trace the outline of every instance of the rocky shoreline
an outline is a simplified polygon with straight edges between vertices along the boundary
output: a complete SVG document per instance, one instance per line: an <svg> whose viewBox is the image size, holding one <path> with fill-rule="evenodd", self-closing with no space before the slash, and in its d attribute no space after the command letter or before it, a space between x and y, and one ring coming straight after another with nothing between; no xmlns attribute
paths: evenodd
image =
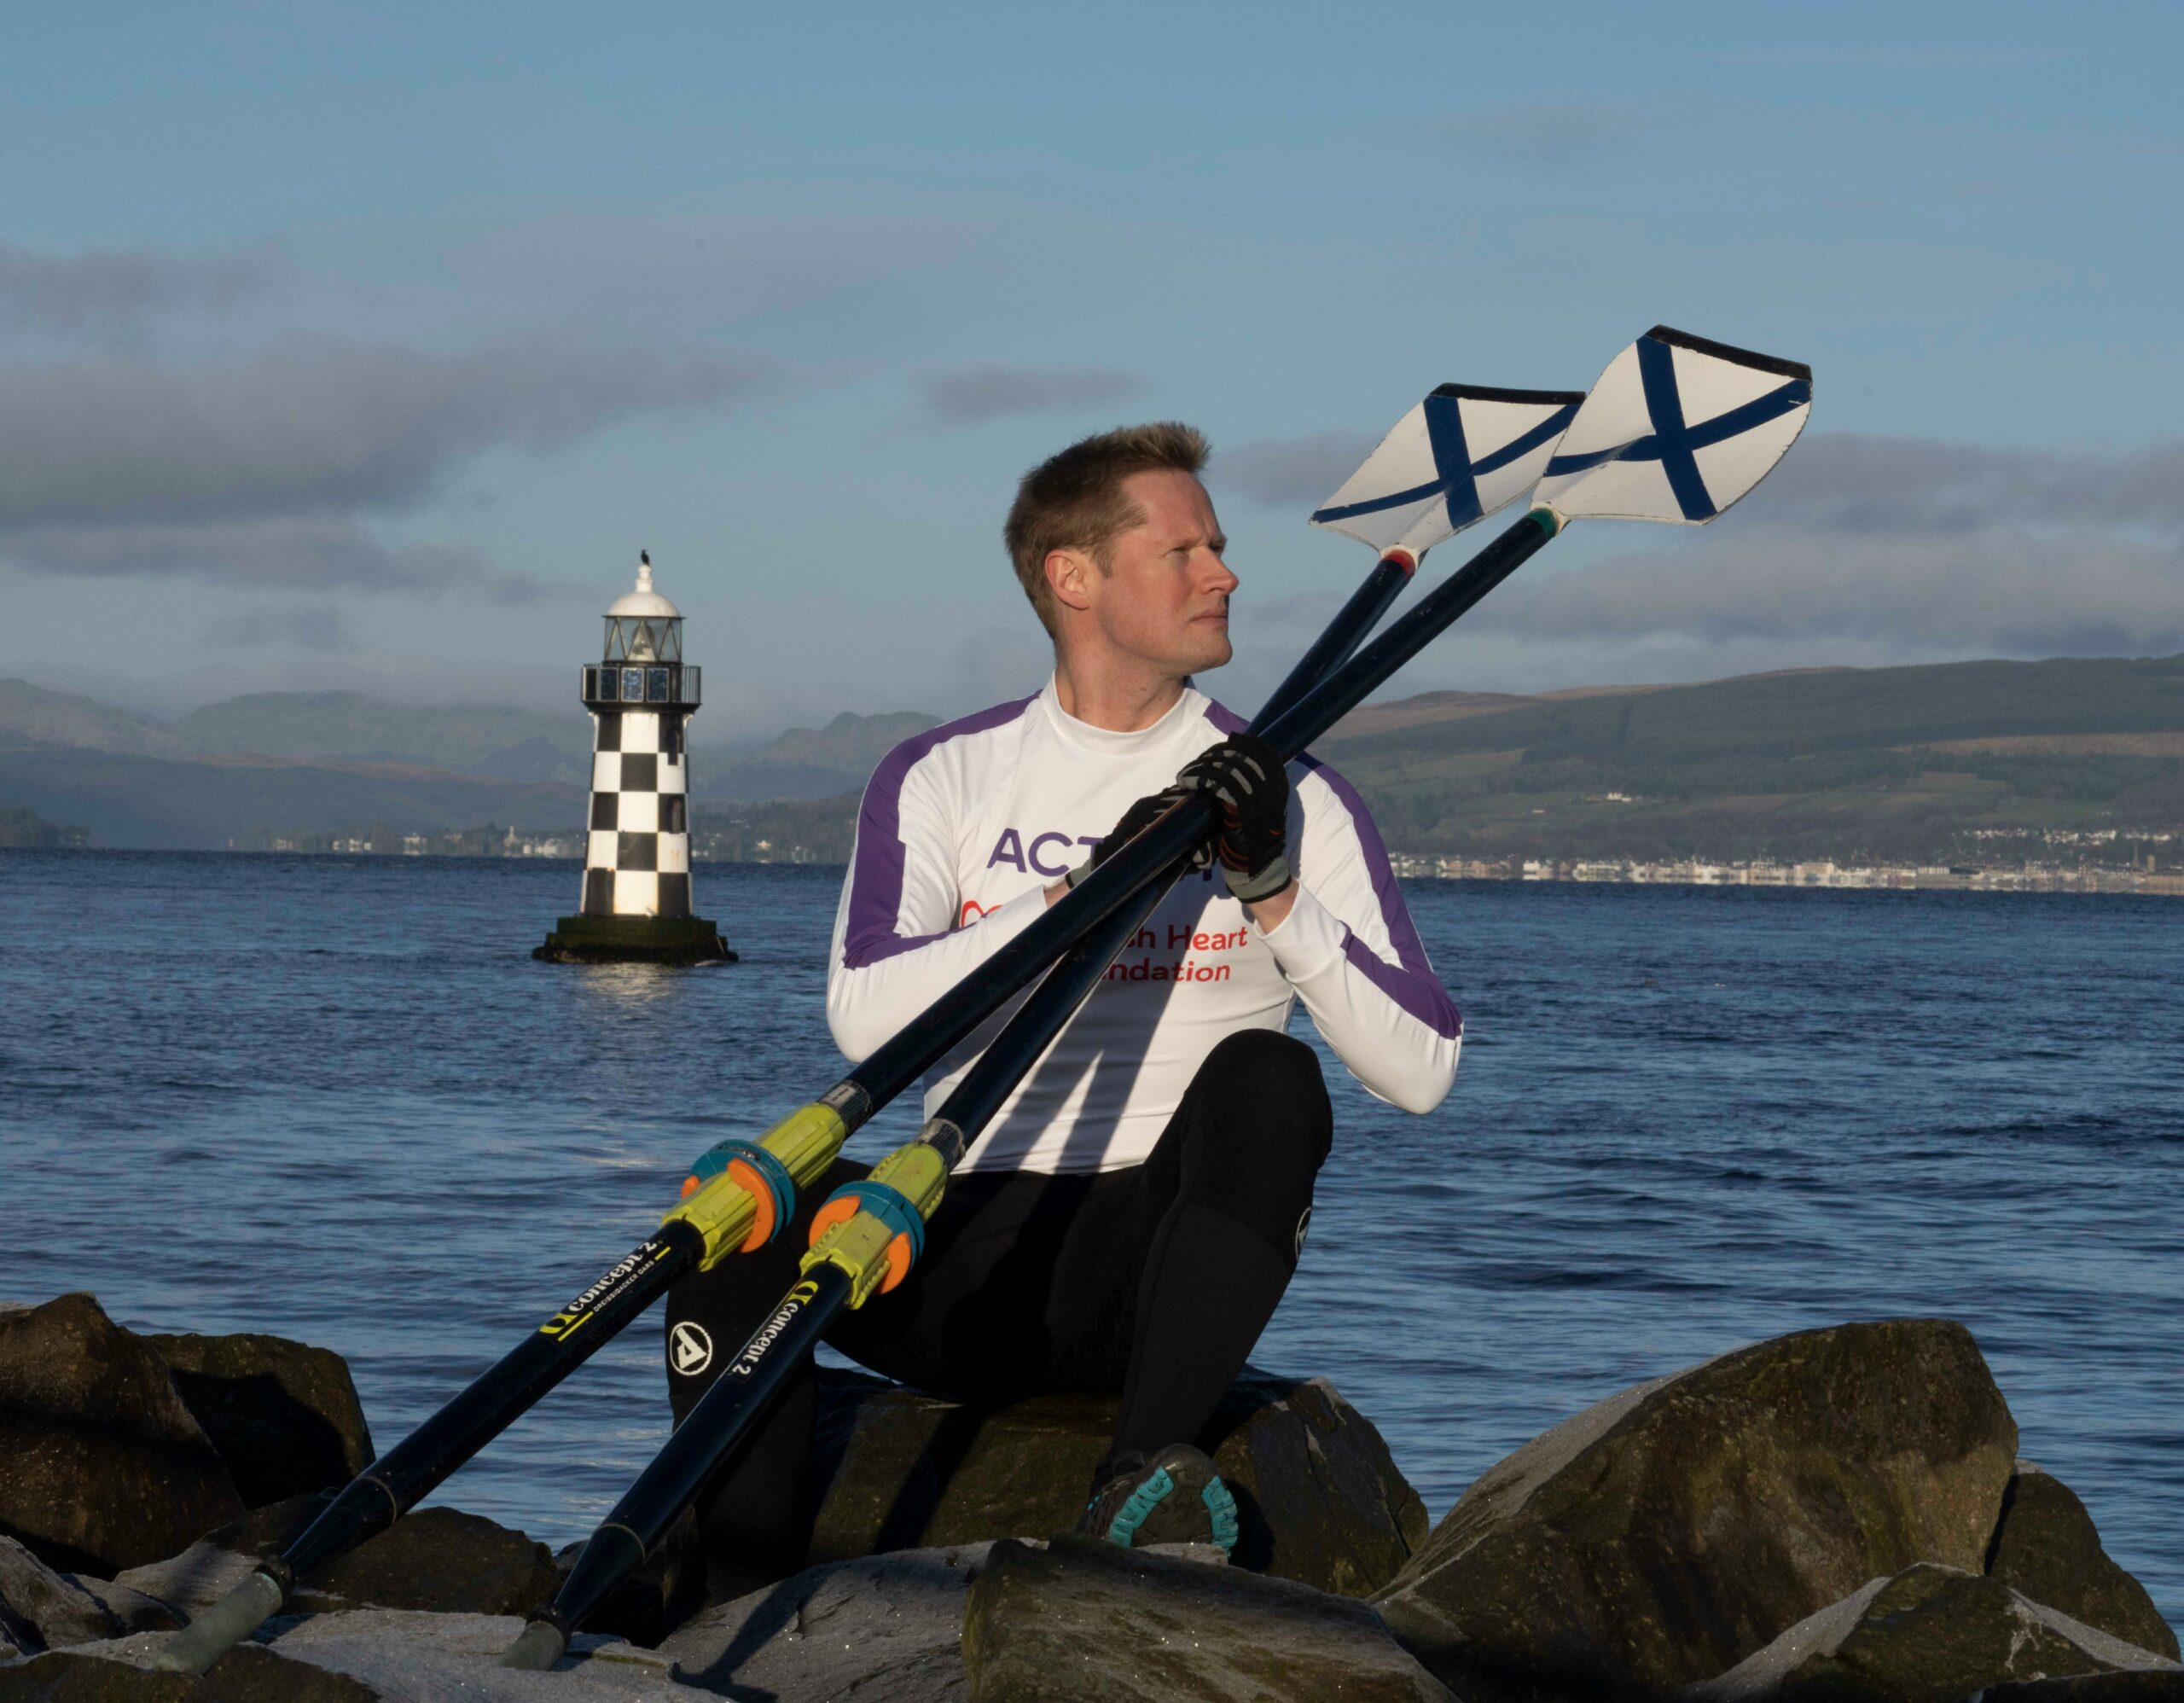
<svg viewBox="0 0 2184 1703"><path fill-rule="evenodd" d="M1563 1422L1485 1473L1435 1527L1375 1429L1327 1383L1248 1374L1230 1393L1207 1437L1239 1501L1244 1534L1230 1565L1216 1551L1127 1552L1064 1536L1112 1411L1097 1398L1050 1398L981 1413L854 1375L827 1375L808 1568L749 1586L684 1548L658 1559L549 1676L502 1670L494 1662L572 1560L481 1517L440 1508L412 1515L313 1578L291 1610L199 1679L143 1666L166 1638L306 1525L326 1494L372 1457L366 1421L340 1357L277 1337L136 1334L78 1293L0 1313L0 1703L415 1700L879 1699L981 1703L1125 1698L1425 1700L1552 1703L1606 1697L1721 1702L2184 1698L2176 1637L2066 1485L2018 1457L2016 1424L1968 1332L1943 1320L1848 1324L1760 1342L1624 1392Z"/></svg>

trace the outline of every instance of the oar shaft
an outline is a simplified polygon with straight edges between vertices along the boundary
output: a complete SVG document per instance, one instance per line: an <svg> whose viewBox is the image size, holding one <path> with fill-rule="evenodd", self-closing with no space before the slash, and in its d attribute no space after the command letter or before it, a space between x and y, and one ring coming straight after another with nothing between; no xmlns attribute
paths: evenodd
<svg viewBox="0 0 2184 1703"><path fill-rule="evenodd" d="M803 1276L745 1344L594 1533L550 1605L511 1648L503 1665L550 1668L588 1617L644 1561L683 1508L697 1497L738 1437L775 1396L782 1381L813 1351L849 1299L852 1282L841 1268L822 1264Z"/></svg>
<svg viewBox="0 0 2184 1703"><path fill-rule="evenodd" d="M694 1263L702 1244L697 1233L684 1224L669 1224L636 1247L351 1482L278 1558L267 1561L218 1607L223 1612L200 1616L161 1653L158 1665L175 1671L200 1671L280 1608L298 1579L391 1526L639 1316Z"/></svg>
<svg viewBox="0 0 2184 1703"><path fill-rule="evenodd" d="M1398 549L1385 552L1328 625L1270 695L1252 724L1255 733L1274 712L1298 701L1346 660L1415 573L1418 561L1409 552Z"/></svg>
<svg viewBox="0 0 2184 1703"><path fill-rule="evenodd" d="M696 1235L679 1225L669 1225L631 1251L566 1307L557 1313L377 1461L359 1478L382 1489L381 1502L393 1504L380 1526L414 1506L650 1306L688 1266L695 1254ZM283 1554L293 1572L299 1576L366 1535L319 1530L334 1511L331 1508Z"/></svg>
<svg viewBox="0 0 2184 1703"><path fill-rule="evenodd" d="M1375 691L1450 625L1557 535L1560 522L1550 509L1535 509L1516 521L1347 663L1275 718L1263 735L1287 757L1294 757Z"/></svg>

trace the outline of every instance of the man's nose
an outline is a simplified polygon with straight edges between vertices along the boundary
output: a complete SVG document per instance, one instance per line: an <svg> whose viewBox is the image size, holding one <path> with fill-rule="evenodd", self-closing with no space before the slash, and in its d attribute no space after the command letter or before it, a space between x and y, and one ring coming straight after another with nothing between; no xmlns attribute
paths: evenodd
<svg viewBox="0 0 2184 1703"><path fill-rule="evenodd" d="M1238 576L1228 567L1220 555L1210 550L1205 553L1211 569L1205 578L1206 589L1224 595L1232 592L1240 582Z"/></svg>

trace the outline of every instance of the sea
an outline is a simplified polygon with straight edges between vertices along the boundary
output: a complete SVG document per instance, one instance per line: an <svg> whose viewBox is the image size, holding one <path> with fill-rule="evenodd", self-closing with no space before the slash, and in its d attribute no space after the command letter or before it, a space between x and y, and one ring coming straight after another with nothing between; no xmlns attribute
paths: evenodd
<svg viewBox="0 0 2184 1703"><path fill-rule="evenodd" d="M1338 1127L1300 1273L1253 1358L1272 1371L1327 1376L1378 1427L1437 1519L1476 1475L1544 1428L1622 1388L1766 1336L1848 1321L1919 1315L1960 1320L1974 1334L2021 1428L2020 1450L2080 1493L2113 1555L2184 1625L2184 902L2128 896L1720 889L1422 881L1405 885L1414 918L1468 1026L1455 1093L1422 1119L1375 1101L1325 1054ZM335 1348L350 1361L378 1444L389 1445L648 1232L696 1154L726 1134L754 1134L839 1075L823 1017L824 960L840 871L822 867L701 864L695 885L742 962L699 969L545 965L529 951L578 898L578 869L563 862L71 852L0 852L0 1299L90 1289L119 1322L143 1330L270 1331ZM667 1433L657 1316L633 1328L447 1484L439 1496L558 1545L585 1535ZM909 1134L915 1110L897 1105L851 1148L874 1157Z"/></svg>

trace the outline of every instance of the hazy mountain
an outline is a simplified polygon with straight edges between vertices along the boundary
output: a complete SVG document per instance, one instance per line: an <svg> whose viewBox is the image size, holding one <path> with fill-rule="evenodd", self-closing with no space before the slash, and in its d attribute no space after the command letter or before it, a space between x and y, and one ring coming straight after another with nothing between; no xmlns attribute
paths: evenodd
<svg viewBox="0 0 2184 1703"><path fill-rule="evenodd" d="M353 692L249 694L193 711L171 725L177 754L195 756L258 755L301 761L347 763L404 763L460 774L587 783L590 770L591 722L580 710L548 715L500 705L438 706L394 702Z"/></svg>
<svg viewBox="0 0 2184 1703"><path fill-rule="evenodd" d="M862 789L874 768L897 743L938 724L940 718L915 711L863 716L844 712L821 729L791 729L757 751L735 753L709 763L701 747L694 752L693 774L696 797L718 800L822 799Z"/></svg>
<svg viewBox="0 0 2184 1703"><path fill-rule="evenodd" d="M400 764L329 767L237 759L183 760L144 758L49 745L0 749L0 805L26 808L48 822L84 825L94 846L148 849L219 849L258 830L317 833L362 832L384 823L404 832L475 827L489 822L533 831L573 833L582 827L586 793L568 784L495 782Z"/></svg>
<svg viewBox="0 0 2184 1703"><path fill-rule="evenodd" d="M0 679L0 744L33 743L88 748L140 755L160 754L176 749L176 741L166 728L149 718L75 695L49 690L20 679Z"/></svg>
<svg viewBox="0 0 2184 1703"><path fill-rule="evenodd" d="M1524 700L1484 713L1449 714L1344 729L1321 747L1368 799L1387 842L1403 850L1490 857L1771 857L1997 861L1994 835L2142 828L2184 831L2184 656L2169 659L1986 662L1886 669L1804 671L1666 689L1612 690Z"/></svg>
<svg viewBox="0 0 2184 1703"><path fill-rule="evenodd" d="M1687 686L1589 689L1537 696L1439 692L1365 707L1318 747L1360 787L1393 849L1497 857L1822 857L1995 862L2013 854L1991 836L2153 829L2184 834L2184 658L1798 671ZM264 695L209 707L170 729L91 701L13 683L0 688L0 804L88 828L98 846L220 846L252 831L348 833L383 822L406 830L499 825L573 835L582 825L590 727L579 713L560 719L494 708L398 706L351 694ZM701 822L723 852L801 846L816 857L841 855L860 789L884 752L934 717L839 715L821 729L793 729L758 749L708 756L701 729L693 753Z"/></svg>
<svg viewBox="0 0 2184 1703"><path fill-rule="evenodd" d="M1797 671L1686 686L1586 689L1537 696L1438 692L1362 708L1316 747L1359 788L1392 850L1496 858L1818 858L1999 863L2081 853L2048 849L2042 835L2151 830L2175 834L2163 867L2184 856L2184 658ZM695 820L723 855L780 857L787 847L822 860L845 855L857 799L851 791L821 804L763 805L702 812ZM2080 839L2082 855L2112 860L2115 843Z"/></svg>

